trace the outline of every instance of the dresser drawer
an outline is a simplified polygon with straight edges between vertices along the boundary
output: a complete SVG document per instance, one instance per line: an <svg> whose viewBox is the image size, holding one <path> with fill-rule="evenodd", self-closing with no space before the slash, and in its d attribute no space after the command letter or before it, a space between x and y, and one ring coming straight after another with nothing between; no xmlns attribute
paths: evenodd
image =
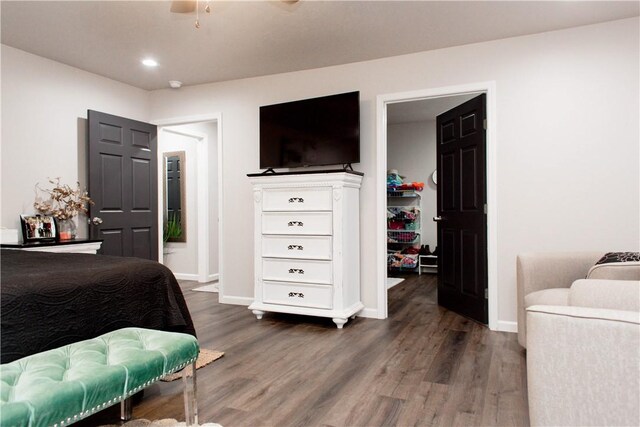
<svg viewBox="0 0 640 427"><path fill-rule="evenodd" d="M277 304L306 307L315 308L328 309L332 309L332 287L329 286L295 283L263 282L263 302L267 304Z"/></svg>
<svg viewBox="0 0 640 427"><path fill-rule="evenodd" d="M333 282L332 277L332 261L307 260L268 258L262 258L263 270L262 275L264 280L325 284L330 284Z"/></svg>
<svg viewBox="0 0 640 427"><path fill-rule="evenodd" d="M293 236L271 235L266 235L262 237L262 257L285 258L308 259L331 260L332 248L332 238L329 236Z"/></svg>
<svg viewBox="0 0 640 427"><path fill-rule="evenodd" d="M332 189L329 187L318 187L316 188L297 188L275 189L267 189L263 190L263 200L262 207L263 211L332 211Z"/></svg>
<svg viewBox="0 0 640 427"><path fill-rule="evenodd" d="M262 215L262 234L276 234L281 235L285 234L292 235L332 235L332 212L264 212Z"/></svg>

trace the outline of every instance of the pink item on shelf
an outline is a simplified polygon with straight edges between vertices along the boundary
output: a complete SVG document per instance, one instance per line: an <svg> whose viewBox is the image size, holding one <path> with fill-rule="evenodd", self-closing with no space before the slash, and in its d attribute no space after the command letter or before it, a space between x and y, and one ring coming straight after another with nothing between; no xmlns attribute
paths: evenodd
<svg viewBox="0 0 640 427"><path fill-rule="evenodd" d="M389 224L389 229L394 230L400 230L404 229L404 222L400 221L390 221Z"/></svg>
<svg viewBox="0 0 640 427"><path fill-rule="evenodd" d="M404 254L412 254L414 255L419 254L420 249L415 247L408 247L401 252Z"/></svg>

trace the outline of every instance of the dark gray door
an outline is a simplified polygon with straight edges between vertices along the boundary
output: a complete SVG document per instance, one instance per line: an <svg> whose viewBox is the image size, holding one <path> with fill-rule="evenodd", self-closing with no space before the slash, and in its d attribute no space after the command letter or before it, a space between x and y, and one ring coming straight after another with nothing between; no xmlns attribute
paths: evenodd
<svg viewBox="0 0 640 427"><path fill-rule="evenodd" d="M103 221L101 225L90 225L90 237L104 240L100 253L107 255L127 256L158 260L157 163L157 127L150 124L90 110L88 114L89 126L89 193L95 204L91 209L91 217L100 217Z"/></svg>
<svg viewBox="0 0 640 427"><path fill-rule="evenodd" d="M486 108L486 95L482 94L442 114L437 117L437 159L438 181L437 193L438 237L439 256L438 263L438 304L486 324L488 319L486 294L487 284L486 194L486 132L485 128Z"/></svg>

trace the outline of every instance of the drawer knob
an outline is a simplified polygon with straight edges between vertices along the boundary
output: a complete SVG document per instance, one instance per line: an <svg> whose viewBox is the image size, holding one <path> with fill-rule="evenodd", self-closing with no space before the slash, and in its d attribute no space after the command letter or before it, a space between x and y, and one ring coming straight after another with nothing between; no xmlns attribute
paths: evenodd
<svg viewBox="0 0 640 427"><path fill-rule="evenodd" d="M293 198L289 198L289 203L304 203L304 199L301 197L291 197Z"/></svg>
<svg viewBox="0 0 640 427"><path fill-rule="evenodd" d="M302 221L289 221L288 224L289 227L296 226L302 227L304 225Z"/></svg>
<svg viewBox="0 0 640 427"><path fill-rule="evenodd" d="M296 274L294 273L300 274L304 274L304 270L302 269L298 269L293 268L289 269L289 271L290 274Z"/></svg>
<svg viewBox="0 0 640 427"><path fill-rule="evenodd" d="M290 292L288 296L291 298L296 297L300 298L304 298L304 294L300 292Z"/></svg>
<svg viewBox="0 0 640 427"><path fill-rule="evenodd" d="M288 250L295 250L295 249L299 250L303 250L303 246L301 245L288 245Z"/></svg>

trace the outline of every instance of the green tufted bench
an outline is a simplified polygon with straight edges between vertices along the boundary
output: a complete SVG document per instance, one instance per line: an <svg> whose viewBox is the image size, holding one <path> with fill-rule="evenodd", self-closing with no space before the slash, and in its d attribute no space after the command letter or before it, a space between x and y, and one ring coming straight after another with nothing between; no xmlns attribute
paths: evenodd
<svg viewBox="0 0 640 427"><path fill-rule="evenodd" d="M0 365L0 425L4 427L25 426L31 427L46 426L66 426L121 401L123 419L129 419L131 415L131 396L169 374L194 363L193 378L183 374L186 425L197 425L197 410L195 372L195 364L199 351L197 339L191 335L136 328L124 328L98 337L26 357L7 364Z"/></svg>

